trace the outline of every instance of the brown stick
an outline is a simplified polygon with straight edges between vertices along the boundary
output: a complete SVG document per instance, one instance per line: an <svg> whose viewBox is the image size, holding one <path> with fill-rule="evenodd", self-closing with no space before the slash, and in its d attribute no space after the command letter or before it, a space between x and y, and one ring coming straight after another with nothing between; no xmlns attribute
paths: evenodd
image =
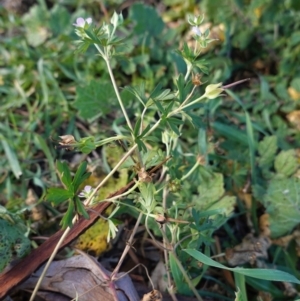
<svg viewBox="0 0 300 301"><path fill-rule="evenodd" d="M1 275L0 276L0 299L4 298L10 291L26 279L41 265L49 258L62 234L63 234L63 230L59 230L54 234L46 241L36 249L31 252L28 256L18 263L7 272ZM69 244L88 228L94 224L99 217L110 204L109 202L104 202L96 205L93 210L90 214L90 219L88 220L81 217L77 223L73 226L65 240L61 246L60 250ZM108 198L113 197L121 194L128 190L136 182L132 181L130 183L116 192L111 194Z"/></svg>

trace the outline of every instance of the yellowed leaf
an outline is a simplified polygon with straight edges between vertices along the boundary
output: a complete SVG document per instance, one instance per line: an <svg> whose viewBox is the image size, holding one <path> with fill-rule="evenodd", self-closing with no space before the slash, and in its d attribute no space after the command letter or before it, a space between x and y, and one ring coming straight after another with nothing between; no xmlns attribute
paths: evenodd
<svg viewBox="0 0 300 301"><path fill-rule="evenodd" d="M300 130L300 110L296 110L291 112L286 116L289 122L299 130Z"/></svg>
<svg viewBox="0 0 300 301"><path fill-rule="evenodd" d="M269 214L265 213L266 214L261 215L259 219L259 226L262 234L268 237L270 237L271 232L270 231L270 225L269 218Z"/></svg>
<svg viewBox="0 0 300 301"><path fill-rule="evenodd" d="M296 88L290 87L288 89L288 93L291 98L296 101L300 100L300 92L295 89Z"/></svg>

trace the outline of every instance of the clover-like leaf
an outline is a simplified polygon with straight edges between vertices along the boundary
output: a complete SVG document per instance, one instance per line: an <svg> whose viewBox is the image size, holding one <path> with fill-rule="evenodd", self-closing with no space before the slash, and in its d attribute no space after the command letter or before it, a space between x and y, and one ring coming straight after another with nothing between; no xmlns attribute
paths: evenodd
<svg viewBox="0 0 300 301"><path fill-rule="evenodd" d="M288 177L294 174L298 168L299 165L297 161L296 154L294 149L289 149L291 150L282 151L276 156L274 165L276 170L278 174L283 176L284 177Z"/></svg>
<svg viewBox="0 0 300 301"><path fill-rule="evenodd" d="M271 234L271 238L276 238L284 235L292 231L295 226L300 223L300 180L296 178L290 178L288 179L273 179L270 183L266 192L262 200L262 202L266 208L267 212L269 215L269 219Z"/></svg>
<svg viewBox="0 0 300 301"><path fill-rule="evenodd" d="M258 151L260 156L258 160L258 162L261 167L270 166L273 161L274 160L277 149L277 137L275 136L266 136L258 145Z"/></svg>
<svg viewBox="0 0 300 301"><path fill-rule="evenodd" d="M10 263L14 259L21 258L27 254L30 250L30 240L24 235L25 231L23 231L19 228L17 224L13 224L6 220L0 218L0 230L1 228L0 235L0 273L4 269L6 265Z"/></svg>
<svg viewBox="0 0 300 301"><path fill-rule="evenodd" d="M83 118L88 119L96 118L95 117L107 114L113 108L113 104L116 102L116 98L114 90L111 84L106 82L99 82L93 79L88 85L81 87L77 87L77 94L76 99L74 103L75 108L79 111L79 115Z"/></svg>

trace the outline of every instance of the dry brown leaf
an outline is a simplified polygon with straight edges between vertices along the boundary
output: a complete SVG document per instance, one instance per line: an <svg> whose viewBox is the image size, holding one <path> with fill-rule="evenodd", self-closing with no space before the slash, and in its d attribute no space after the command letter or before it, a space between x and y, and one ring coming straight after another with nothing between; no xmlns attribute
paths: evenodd
<svg viewBox="0 0 300 301"><path fill-rule="evenodd" d="M38 200L38 199L33 190L32 188L28 189L27 196L25 201L26 205L31 206L32 206L31 215L33 220L36 221L42 221L43 217L45 216L45 212L44 208L41 204L37 204Z"/></svg>
<svg viewBox="0 0 300 301"><path fill-rule="evenodd" d="M300 92L293 88L294 87L289 87L288 89L288 93L291 98L296 101L299 100L300 100Z"/></svg>
<svg viewBox="0 0 300 301"><path fill-rule="evenodd" d="M158 289L162 292L166 292L168 287L168 284L166 278L167 271L166 270L165 264L161 261L159 261L152 273L151 275L151 279L154 286L154 287Z"/></svg>
<svg viewBox="0 0 300 301"><path fill-rule="evenodd" d="M284 288L285 286L284 295L285 295L289 297L293 297L297 295L299 295L299 294L295 288L294 288L292 283L284 282L283 281Z"/></svg>
<svg viewBox="0 0 300 301"><path fill-rule="evenodd" d="M156 290L153 290L149 293L145 294L141 300L142 301L161 301L163 300L162 293L161 295L160 291Z"/></svg>
<svg viewBox="0 0 300 301"><path fill-rule="evenodd" d="M296 129L300 130L300 110L296 110L291 112L286 116L288 120Z"/></svg>
<svg viewBox="0 0 300 301"><path fill-rule="evenodd" d="M265 213L266 214L261 215L259 219L259 221L260 233L265 236L269 237L271 233L270 229L269 214Z"/></svg>
<svg viewBox="0 0 300 301"><path fill-rule="evenodd" d="M64 136L59 136L60 139L62 139L58 142L60 146L66 149L67 150L71 150L75 149L71 146L77 143L76 142L76 141L73 135L62 135Z"/></svg>
<svg viewBox="0 0 300 301"><path fill-rule="evenodd" d="M53 262L47 272L46 276L43 280L39 290L43 292L43 294L48 293L50 296L54 294L58 296L67 296L69 300L79 296L78 300L82 301L99 300L114 300L107 278L109 278L110 272L103 268L99 262L94 257L78 255L64 260ZM136 301L140 300L135 288L132 283L131 279L127 274L125 277L123 273L118 274L118 280L114 281L115 291L119 301ZM20 289L27 290L33 289L43 269L43 266L18 288Z"/></svg>
<svg viewBox="0 0 300 301"><path fill-rule="evenodd" d="M281 237L277 239L273 239L272 242L274 245L278 245L283 247L287 247L290 242L294 237L294 235L292 234L290 235L286 235L288 236Z"/></svg>
<svg viewBox="0 0 300 301"><path fill-rule="evenodd" d="M252 199L252 194L243 192L244 191L238 191L238 195L239 199L241 199L244 203L247 209L248 209L246 215L247 226L254 232L254 228L251 215Z"/></svg>
<svg viewBox="0 0 300 301"><path fill-rule="evenodd" d="M260 291L258 295L258 296L257 300L266 301L272 301L273 299L272 295L270 293L262 291Z"/></svg>
<svg viewBox="0 0 300 301"><path fill-rule="evenodd" d="M264 259L268 258L267 251L271 243L269 238L265 236L261 236L257 238L250 233L243 239L242 243L232 248L226 250L225 255L229 265L234 266L241 265L247 263L254 264L259 257Z"/></svg>
<svg viewBox="0 0 300 301"><path fill-rule="evenodd" d="M295 230L293 234L294 234L295 242L296 242L296 246L297 256L300 257L300 232L299 230Z"/></svg>

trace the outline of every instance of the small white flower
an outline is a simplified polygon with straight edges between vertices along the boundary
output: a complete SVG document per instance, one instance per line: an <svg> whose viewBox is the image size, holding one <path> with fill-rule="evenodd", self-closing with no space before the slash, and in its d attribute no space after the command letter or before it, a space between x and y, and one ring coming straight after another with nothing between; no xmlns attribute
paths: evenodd
<svg viewBox="0 0 300 301"><path fill-rule="evenodd" d="M192 27L192 32L198 36L201 37L202 35L202 34L199 28L195 26Z"/></svg>
<svg viewBox="0 0 300 301"><path fill-rule="evenodd" d="M87 185L83 188L85 189L79 193L78 196L78 197L87 198L92 191L93 190L91 186Z"/></svg>
<svg viewBox="0 0 300 301"><path fill-rule="evenodd" d="M85 23L90 24L92 23L92 18L89 18L91 17L85 19L81 17L80 17L76 19L76 23L73 23L73 25L77 27L82 27L82 29L85 25Z"/></svg>

